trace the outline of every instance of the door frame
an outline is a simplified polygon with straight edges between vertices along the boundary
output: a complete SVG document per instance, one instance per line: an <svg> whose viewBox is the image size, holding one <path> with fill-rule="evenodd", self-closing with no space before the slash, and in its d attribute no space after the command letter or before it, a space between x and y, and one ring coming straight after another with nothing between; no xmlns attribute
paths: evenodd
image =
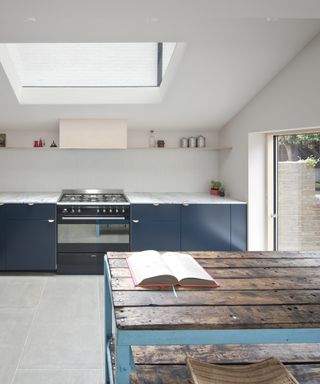
<svg viewBox="0 0 320 384"><path fill-rule="evenodd" d="M278 157L277 144L277 136L320 133L320 128L311 128L309 129L290 130L284 131L278 131L266 134L266 207L267 249L269 251L278 251L277 225L278 206L277 201L278 183L277 166Z"/></svg>

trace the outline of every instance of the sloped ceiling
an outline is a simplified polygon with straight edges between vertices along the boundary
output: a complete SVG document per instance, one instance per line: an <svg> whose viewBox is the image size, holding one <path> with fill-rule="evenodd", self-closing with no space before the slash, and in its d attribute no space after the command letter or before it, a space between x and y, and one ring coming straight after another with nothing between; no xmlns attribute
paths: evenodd
<svg viewBox="0 0 320 384"><path fill-rule="evenodd" d="M315 36L320 32L320 5L319 1L277 0L197 0L162 1L150 0L141 1L123 0L114 1L86 0L53 1L45 0L30 0L26 2L11 0L5 4L0 3L0 43L37 42L174 41L187 43L187 48L179 68L162 102L158 104L138 105L19 105L4 72L0 67L0 130L17 129L50 129L56 127L60 118L128 118L130 129L219 129L237 113Z"/></svg>

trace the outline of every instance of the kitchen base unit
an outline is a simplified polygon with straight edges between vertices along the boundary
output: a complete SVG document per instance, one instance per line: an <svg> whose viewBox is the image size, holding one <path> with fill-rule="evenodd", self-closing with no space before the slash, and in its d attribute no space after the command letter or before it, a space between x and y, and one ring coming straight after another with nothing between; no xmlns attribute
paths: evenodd
<svg viewBox="0 0 320 384"><path fill-rule="evenodd" d="M31 203L27 204L4 204L1 208L1 220L3 227L2 235L4 260L1 264L4 270L9 271L38 272L42 271L47 272L54 272L56 269L56 204L35 204Z"/></svg>
<svg viewBox="0 0 320 384"><path fill-rule="evenodd" d="M243 251L247 249L247 204L192 204L185 203L181 204L131 204L131 251L141 251L151 249L159 251Z"/></svg>
<svg viewBox="0 0 320 384"><path fill-rule="evenodd" d="M157 205L149 204L137 204L132 206L131 213L132 218L131 225L131 251L142 251L147 249L151 249L159 251L175 251L180 249L180 205L172 204L161 204Z"/></svg>

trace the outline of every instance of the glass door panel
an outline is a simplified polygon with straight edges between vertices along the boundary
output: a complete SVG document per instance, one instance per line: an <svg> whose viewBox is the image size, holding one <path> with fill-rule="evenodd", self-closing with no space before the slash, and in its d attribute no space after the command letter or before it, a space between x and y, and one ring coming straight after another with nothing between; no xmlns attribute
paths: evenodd
<svg viewBox="0 0 320 384"><path fill-rule="evenodd" d="M276 137L275 175L276 187L276 249L280 251L303 251L320 250L320 165L319 161L320 155L320 133L314 133L312 134L286 135L280 135Z"/></svg>

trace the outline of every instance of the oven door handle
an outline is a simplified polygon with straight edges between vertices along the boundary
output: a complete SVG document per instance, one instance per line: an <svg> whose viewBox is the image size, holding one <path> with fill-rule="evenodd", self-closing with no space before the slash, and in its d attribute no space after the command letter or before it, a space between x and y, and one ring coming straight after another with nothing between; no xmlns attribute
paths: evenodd
<svg viewBox="0 0 320 384"><path fill-rule="evenodd" d="M62 216L62 220L64 220L69 221L67 220L77 221L90 220L95 221L120 220L126 220L126 218L124 217L84 217L86 216L78 217L80 216L70 217Z"/></svg>

